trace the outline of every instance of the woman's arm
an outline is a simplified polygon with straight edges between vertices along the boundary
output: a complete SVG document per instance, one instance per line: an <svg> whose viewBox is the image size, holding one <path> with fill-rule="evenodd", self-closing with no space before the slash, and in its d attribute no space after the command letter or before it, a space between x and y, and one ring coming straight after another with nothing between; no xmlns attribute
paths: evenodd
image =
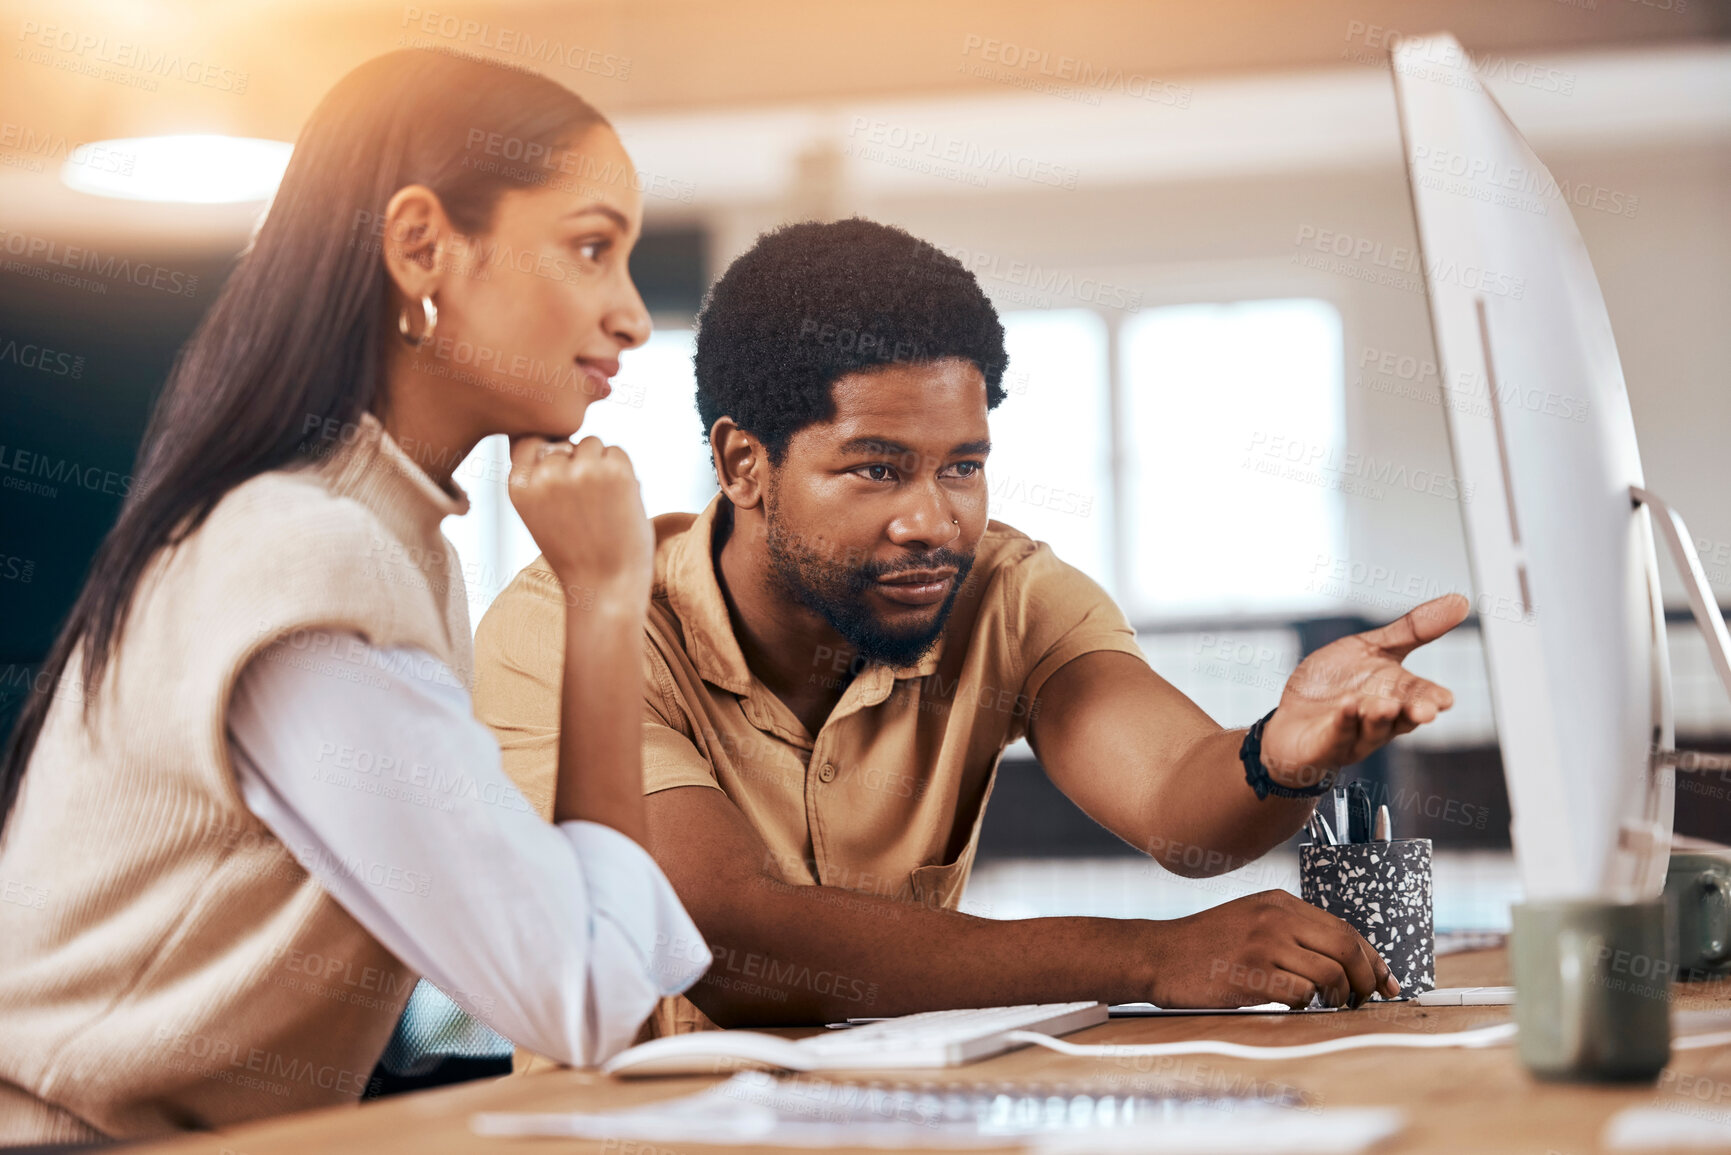
<svg viewBox="0 0 1731 1155"><path fill-rule="evenodd" d="M249 664L239 680L228 713L230 747L246 804L341 905L398 958L449 994L459 1005L518 1045L570 1064L591 1065L629 1044L658 997L683 991L709 966L710 953L660 870L643 848L616 825L579 819L548 826L506 777L492 735L471 714L467 691L442 663L417 649L375 649L354 635L313 632L304 647L278 643ZM608 799L601 798L591 812L605 815Z"/></svg>
<svg viewBox="0 0 1731 1155"><path fill-rule="evenodd" d="M598 598L590 609L568 606L565 618L565 654L561 692L557 787L553 807L554 822L584 820L604 824L644 846L647 832L641 770L640 725L642 694L639 674L643 644L645 604L602 604Z"/></svg>
<svg viewBox="0 0 1731 1155"><path fill-rule="evenodd" d="M590 437L577 444L524 436L512 442L511 498L563 589L566 608L558 771L553 810L554 821L582 819L605 824L642 844L647 840L639 740L641 646L653 571L653 534L644 513L638 484L626 453Z"/></svg>

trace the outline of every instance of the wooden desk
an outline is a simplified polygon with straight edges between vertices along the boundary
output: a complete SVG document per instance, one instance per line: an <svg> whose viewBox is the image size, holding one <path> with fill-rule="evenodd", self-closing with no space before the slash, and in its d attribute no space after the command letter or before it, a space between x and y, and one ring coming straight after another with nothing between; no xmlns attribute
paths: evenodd
<svg viewBox="0 0 1731 1155"><path fill-rule="evenodd" d="M1301 1090L1321 1107L1391 1105L1407 1111L1407 1127L1385 1150L1420 1152L1472 1151L1573 1153L1595 1151L1606 1120L1623 1107L1644 1104L1723 1112L1731 1118L1731 1048L1679 1052L1657 1086L1631 1088L1544 1084L1528 1077L1511 1046L1482 1050L1405 1051L1372 1049L1297 1061L1251 1061L1204 1056L1164 1059L1084 1059L1027 1048L951 1071L909 1073L913 1080L939 1082L1091 1083L1123 1093L1175 1088L1268 1096L1283 1084ZM302 1155L307 1152L502 1152L583 1151L630 1155L678 1155L741 1150L691 1145L481 1139L467 1128L469 1114L484 1110L550 1111L617 1108L687 1093L714 1082L704 1077L616 1082L592 1072L557 1070L444 1088L346 1108L315 1111L156 1144L140 1150L208 1155ZM1146 1043L1205 1037L1257 1044L1290 1044L1373 1031L1451 1031L1509 1021L1509 1007L1428 1008L1396 1004L1331 1015L1121 1019L1067 1037L1087 1043ZM1446 986L1495 985L1507 982L1506 958L1500 949L1439 958L1439 982ZM1690 1009L1731 1007L1731 982L1674 987L1676 1007Z"/></svg>

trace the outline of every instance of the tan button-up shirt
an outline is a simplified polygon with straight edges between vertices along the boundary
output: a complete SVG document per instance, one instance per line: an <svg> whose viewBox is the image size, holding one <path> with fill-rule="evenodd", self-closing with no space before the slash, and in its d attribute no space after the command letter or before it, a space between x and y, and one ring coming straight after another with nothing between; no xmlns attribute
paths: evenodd
<svg viewBox="0 0 1731 1155"><path fill-rule="evenodd" d="M1108 649L1142 656L1125 616L1094 581L1057 558L1051 549L1000 523L990 522L942 639L916 667L869 665L850 681L836 707L815 736L750 670L734 635L713 558L719 495L701 515L669 514L656 518L655 576L644 651L643 766L645 793L687 786L723 791L766 844L769 868L790 884L818 884L954 908L976 853L980 822L1003 749L1024 735L1047 677L1079 655ZM476 633L476 713L495 731L511 778L549 814L556 776L565 611L575 609L543 559L536 559L494 602ZM709 1025L701 1013L682 998L665 1000L655 1022L658 1034ZM812 656L812 680L847 679L847 661L821 649Z"/></svg>

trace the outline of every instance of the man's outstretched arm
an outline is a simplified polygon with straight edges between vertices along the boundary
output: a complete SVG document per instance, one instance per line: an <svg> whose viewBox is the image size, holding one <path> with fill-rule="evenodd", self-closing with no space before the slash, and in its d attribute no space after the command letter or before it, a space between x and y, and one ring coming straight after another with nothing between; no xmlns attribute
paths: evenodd
<svg viewBox="0 0 1731 1155"><path fill-rule="evenodd" d="M1028 738L1055 785L1100 823L1178 874L1194 877L1219 874L1252 861L1296 833L1314 807L1316 799L1256 798L1238 756L1245 730L1223 728L1134 655L1106 651L1084 654L1056 670L1041 687ZM1407 653L1459 625L1469 607L1466 599L1455 593L1423 604L1389 625L1338 640L1308 656L1294 671L1262 736L1262 760L1275 782L1292 787L1312 785L1324 774L1357 762L1392 739L1432 720L1453 703L1452 693L1402 668Z"/></svg>
<svg viewBox="0 0 1731 1155"><path fill-rule="evenodd" d="M1077 1000L1148 1001L1167 1006L1221 1006L1276 1001L1302 1006L1318 991L1333 1004L1396 993L1385 962L1347 924L1279 890L1241 899L1187 918L1168 921L1073 918L991 920L836 888L787 884L775 876L767 848L724 792L688 785L648 795L649 846L715 955L715 964L686 996L722 1027L813 1024L859 1016L889 1016L928 1010Z"/></svg>

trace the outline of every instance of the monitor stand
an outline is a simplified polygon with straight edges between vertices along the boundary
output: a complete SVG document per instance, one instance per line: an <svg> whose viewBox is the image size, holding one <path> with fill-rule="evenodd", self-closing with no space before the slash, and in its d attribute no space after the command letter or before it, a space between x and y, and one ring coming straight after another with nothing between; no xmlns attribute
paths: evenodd
<svg viewBox="0 0 1731 1155"><path fill-rule="evenodd" d="M1668 869L1675 808L1675 771L1731 770L1731 756L1676 750L1675 743L1669 651L1656 555L1651 542L1655 523L1683 580L1693 615L1707 642L1713 664L1727 692L1731 696L1731 638L1687 530L1679 514L1654 493L1634 485L1630 489L1633 510L1640 519L1640 532L1650 540L1646 550L1651 628L1652 692L1649 754L1639 796L1626 810L1605 891L1611 901L1639 902L1660 895Z"/></svg>
<svg viewBox="0 0 1731 1155"><path fill-rule="evenodd" d="M1635 508L1647 507L1665 540L1684 585L1693 616L1707 643L1709 655L1727 695L1731 697L1731 636L1681 515L1654 493L1633 485L1629 491ZM1683 770L1731 770L1731 755L1715 755L1681 751L1671 748L1672 742L1655 743L1653 754L1655 764Z"/></svg>

